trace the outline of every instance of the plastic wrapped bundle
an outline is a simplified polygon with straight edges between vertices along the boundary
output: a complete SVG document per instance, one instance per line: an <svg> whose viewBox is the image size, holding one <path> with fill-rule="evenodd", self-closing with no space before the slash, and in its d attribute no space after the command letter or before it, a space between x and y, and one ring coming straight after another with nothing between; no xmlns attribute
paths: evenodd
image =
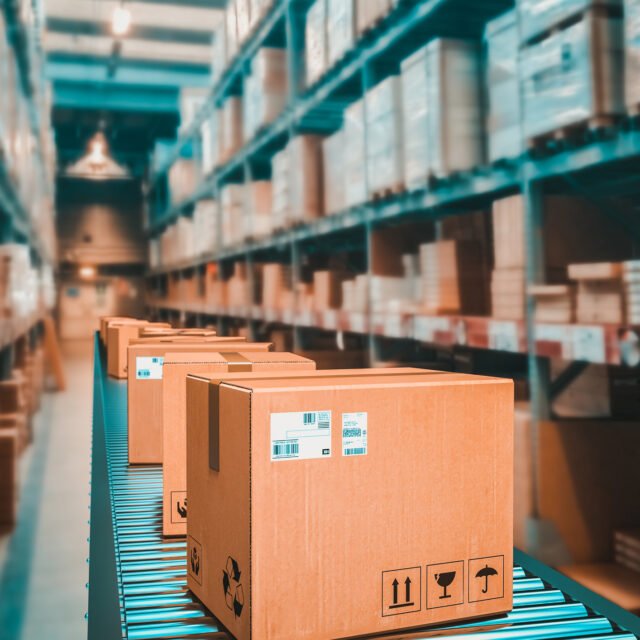
<svg viewBox="0 0 640 640"><path fill-rule="evenodd" d="M599 6L620 8L623 0L518 0L517 7L520 24L520 34L522 42L527 42L561 24L568 19L578 16L589 8Z"/></svg>
<svg viewBox="0 0 640 640"><path fill-rule="evenodd" d="M348 208L362 203L367 199L365 172L365 164L363 160L365 155L364 110L362 101L358 101L345 110L344 134L345 160L345 203Z"/></svg>
<svg viewBox="0 0 640 640"><path fill-rule="evenodd" d="M236 96L231 96L225 101L220 112L219 137L220 143L220 161L225 162L234 154L239 150L242 145L242 122L243 124L242 111L243 107L241 98Z"/></svg>
<svg viewBox="0 0 640 640"><path fill-rule="evenodd" d="M223 187L221 191L222 240L223 246L230 246L239 242L242 238L244 227L244 214L245 210L244 203L244 185L240 184L228 184Z"/></svg>
<svg viewBox="0 0 640 640"><path fill-rule="evenodd" d="M510 11L488 23L485 34L487 57L487 79L489 108L488 125L489 158L492 163L504 159L518 157L522 151L521 118L521 107L518 76L518 31L515 11Z"/></svg>
<svg viewBox="0 0 640 640"><path fill-rule="evenodd" d="M369 183L369 190L371 194L388 189L395 191L401 190L404 185L404 166L402 116L402 88L399 76L392 75L380 83L366 94L367 160Z"/></svg>
<svg viewBox="0 0 640 640"><path fill-rule="evenodd" d="M231 60L236 54L239 46L237 18L236 0L228 0L227 6L225 12L226 34L226 52L227 62Z"/></svg>
<svg viewBox="0 0 640 640"><path fill-rule="evenodd" d="M323 141L323 164L324 196L325 214L334 214L342 211L345 207L345 137L344 130L341 129Z"/></svg>
<svg viewBox="0 0 640 640"><path fill-rule="evenodd" d="M355 0L328 0L327 21L328 45L328 62L330 67L340 60L353 46L355 41Z"/></svg>
<svg viewBox="0 0 640 640"><path fill-rule="evenodd" d="M588 13L578 22L523 50L521 61L524 133L526 139L531 139L568 126L583 124L600 117L623 113L623 79L622 20L618 18L603 17Z"/></svg>
<svg viewBox="0 0 640 640"><path fill-rule="evenodd" d="M327 0L316 0L307 13L305 33L306 81L307 86L313 85L324 73L327 68L327 49L328 45L326 24L327 20Z"/></svg>
<svg viewBox="0 0 640 640"><path fill-rule="evenodd" d="M289 142L289 160L291 167L288 177L289 181L290 209L293 222L309 222L321 216L323 211L322 192L322 138L315 135L298 135Z"/></svg>
<svg viewBox="0 0 640 640"><path fill-rule="evenodd" d="M285 228L291 223L291 201L289 175L290 163L290 149L286 147L274 155L272 161L272 196L273 228L277 230Z"/></svg>
<svg viewBox="0 0 640 640"><path fill-rule="evenodd" d="M219 113L215 112L206 117L201 126L202 171L203 175L209 175L218 164L219 156L218 123L219 117Z"/></svg>

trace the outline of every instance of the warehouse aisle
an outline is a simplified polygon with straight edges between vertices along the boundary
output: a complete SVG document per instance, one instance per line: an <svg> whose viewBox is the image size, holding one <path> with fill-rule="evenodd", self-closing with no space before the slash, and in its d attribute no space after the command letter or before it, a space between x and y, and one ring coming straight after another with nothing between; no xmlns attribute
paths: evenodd
<svg viewBox="0 0 640 640"><path fill-rule="evenodd" d="M19 525L11 538L0 541L0 640L32 640L45 637L49 640L73 640L86 638L86 625L88 566L86 560L88 553L88 538L92 389L92 342L68 342L63 345L68 388L64 393L46 395L36 425L35 439L22 463L22 492L20 500Z"/></svg>

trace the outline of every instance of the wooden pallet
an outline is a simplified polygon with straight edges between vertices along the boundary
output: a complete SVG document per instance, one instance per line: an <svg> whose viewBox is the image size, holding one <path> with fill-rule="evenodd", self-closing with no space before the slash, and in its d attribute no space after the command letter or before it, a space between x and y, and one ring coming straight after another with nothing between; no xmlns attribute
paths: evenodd
<svg viewBox="0 0 640 640"><path fill-rule="evenodd" d="M623 116L615 115L598 115L579 122L563 126L548 132L527 139L527 146L530 152L543 152L551 150L566 149L598 140L602 140L611 137L621 121Z"/></svg>
<svg viewBox="0 0 640 640"><path fill-rule="evenodd" d="M406 186L402 181L391 186L387 187L377 190L372 193L372 201L379 201L387 199L406 191Z"/></svg>

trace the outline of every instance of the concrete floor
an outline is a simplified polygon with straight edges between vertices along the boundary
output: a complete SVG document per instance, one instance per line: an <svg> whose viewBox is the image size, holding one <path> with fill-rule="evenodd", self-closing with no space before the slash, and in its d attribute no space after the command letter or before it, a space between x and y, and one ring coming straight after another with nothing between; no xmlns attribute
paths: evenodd
<svg viewBox="0 0 640 640"><path fill-rule="evenodd" d="M0 640L77 640L86 638L87 628L85 617L87 605L89 510L93 356L93 343L88 341L63 343L67 391L60 393L46 394L41 411L36 420L34 441L21 460L21 490L18 526L12 534L0 537Z"/></svg>

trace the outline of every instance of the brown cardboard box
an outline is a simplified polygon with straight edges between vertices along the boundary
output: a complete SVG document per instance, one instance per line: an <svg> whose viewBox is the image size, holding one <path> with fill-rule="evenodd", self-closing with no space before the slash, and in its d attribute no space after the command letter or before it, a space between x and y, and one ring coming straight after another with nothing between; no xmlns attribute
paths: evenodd
<svg viewBox="0 0 640 640"><path fill-rule="evenodd" d="M352 371L269 378L234 373L222 379L187 377L187 463L189 502L188 547L188 586L238 640L312 639L363 636L509 611L512 606L513 385L510 380L432 372L404 373L376 370L366 375ZM210 420L219 439L209 440Z"/></svg>
<svg viewBox="0 0 640 640"><path fill-rule="evenodd" d="M218 375L225 373L238 371L249 372L277 371L302 370L310 371L315 369L315 362L291 353L259 352L245 352L241 350L235 353L226 351L218 353L174 353L166 355L163 366L162 397L163 439L163 534L167 536L186 535L187 531L186 452L186 382L187 374L205 374L212 373Z"/></svg>
<svg viewBox="0 0 640 640"><path fill-rule="evenodd" d="M216 331L214 329L194 328L165 328L153 326L143 327L139 332L139 338L156 338L180 336L191 337L211 337L216 335Z"/></svg>
<svg viewBox="0 0 640 640"><path fill-rule="evenodd" d="M127 347L131 341L139 337L139 332L142 327L147 327L170 328L170 325L166 323L152 323L142 320L125 321L109 322L107 328L107 371L109 376L122 379L127 377L126 365L127 361Z"/></svg>
<svg viewBox="0 0 640 640"><path fill-rule="evenodd" d="M100 327L99 331L100 339L103 345L106 346L107 342L107 332L108 326L110 322L124 321L128 321L135 320L134 318L117 316L102 316L100 319Z"/></svg>
<svg viewBox="0 0 640 640"><path fill-rule="evenodd" d="M163 361L166 354L179 352L188 353L196 351L204 353L215 353L223 349L231 352L244 351L269 351L271 343L247 343L242 338L222 337L207 339L197 343L155 343L133 344L128 347L128 377L127 394L129 464L162 464L162 389Z"/></svg>

